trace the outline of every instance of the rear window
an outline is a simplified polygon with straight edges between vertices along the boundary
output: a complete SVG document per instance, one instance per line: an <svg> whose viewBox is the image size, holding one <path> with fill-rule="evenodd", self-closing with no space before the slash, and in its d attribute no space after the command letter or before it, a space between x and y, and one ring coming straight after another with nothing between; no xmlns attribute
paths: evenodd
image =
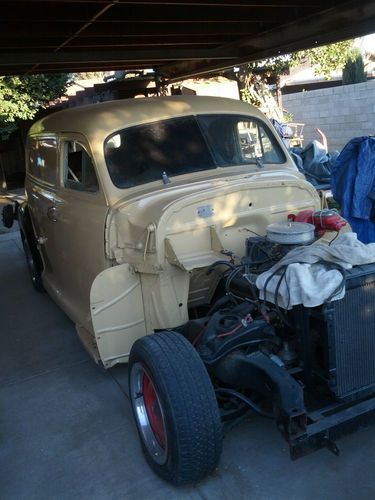
<svg viewBox="0 0 375 500"><path fill-rule="evenodd" d="M125 129L110 137L105 144L105 156L108 169L113 182L117 187L130 187L153 181L162 178L163 172L167 172L168 177L208 169L215 168L215 164L195 117L184 117L186 118L173 119Z"/></svg>
<svg viewBox="0 0 375 500"><path fill-rule="evenodd" d="M107 167L112 180L117 187L126 188L162 179L164 171L169 177L222 167L264 163L285 163L285 157L279 145L267 126L257 119L235 115L201 115L169 119L124 129L112 135L105 141L104 150Z"/></svg>

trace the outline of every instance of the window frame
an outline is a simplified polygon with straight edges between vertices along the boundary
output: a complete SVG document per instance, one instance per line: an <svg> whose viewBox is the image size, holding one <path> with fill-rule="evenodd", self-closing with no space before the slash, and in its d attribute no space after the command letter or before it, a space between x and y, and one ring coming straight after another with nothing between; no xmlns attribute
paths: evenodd
<svg viewBox="0 0 375 500"><path fill-rule="evenodd" d="M101 186L98 174L95 166L95 162L90 150L84 138L73 135L65 135L60 138L60 183L62 188L77 193L87 193L91 195L96 195L101 192ZM89 190L85 188L83 183L75 183L67 178L68 174L66 148L69 143L77 143L88 156L90 157L93 170L97 183L97 190Z"/></svg>

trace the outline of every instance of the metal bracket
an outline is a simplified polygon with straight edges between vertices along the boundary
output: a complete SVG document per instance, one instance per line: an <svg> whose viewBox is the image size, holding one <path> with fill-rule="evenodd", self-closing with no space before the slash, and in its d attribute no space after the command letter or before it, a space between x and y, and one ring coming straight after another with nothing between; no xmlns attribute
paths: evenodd
<svg viewBox="0 0 375 500"><path fill-rule="evenodd" d="M274 416L279 429L288 441L306 432L306 411L304 405L303 387L291 376L285 368L278 365L264 353L259 351L247 355L235 350L211 369L219 379L224 383L238 387L251 389L256 391L272 402Z"/></svg>

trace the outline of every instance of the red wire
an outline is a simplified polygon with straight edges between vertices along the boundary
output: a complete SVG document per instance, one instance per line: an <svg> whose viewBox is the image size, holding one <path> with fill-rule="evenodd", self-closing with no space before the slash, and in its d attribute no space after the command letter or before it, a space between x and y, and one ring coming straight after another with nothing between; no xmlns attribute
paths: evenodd
<svg viewBox="0 0 375 500"><path fill-rule="evenodd" d="M217 334L217 338L222 338L233 334L244 326L242 322L242 320L240 323L231 330L227 332L222 333L218 335ZM208 322L200 331L193 341L192 340L192 345L196 345L197 342L203 334L207 328L208 324ZM250 323L253 321L252 316L248 315L244 318L248 322L246 323Z"/></svg>
<svg viewBox="0 0 375 500"><path fill-rule="evenodd" d="M221 334L216 336L219 338L225 337L231 335L243 327L242 321L240 324L239 324L231 330L227 332Z"/></svg>

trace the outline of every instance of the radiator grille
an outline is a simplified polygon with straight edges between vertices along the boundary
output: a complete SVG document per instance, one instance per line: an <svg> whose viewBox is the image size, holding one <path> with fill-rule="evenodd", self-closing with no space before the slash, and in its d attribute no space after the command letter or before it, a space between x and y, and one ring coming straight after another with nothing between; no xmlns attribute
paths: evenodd
<svg viewBox="0 0 375 500"><path fill-rule="evenodd" d="M330 351L331 388L338 398L342 398L354 393L358 394L375 385L375 278L374 265L352 270L348 277L346 285L346 294L343 300L332 302L329 313L330 319L328 323L328 336ZM368 267L368 273L362 272Z"/></svg>

